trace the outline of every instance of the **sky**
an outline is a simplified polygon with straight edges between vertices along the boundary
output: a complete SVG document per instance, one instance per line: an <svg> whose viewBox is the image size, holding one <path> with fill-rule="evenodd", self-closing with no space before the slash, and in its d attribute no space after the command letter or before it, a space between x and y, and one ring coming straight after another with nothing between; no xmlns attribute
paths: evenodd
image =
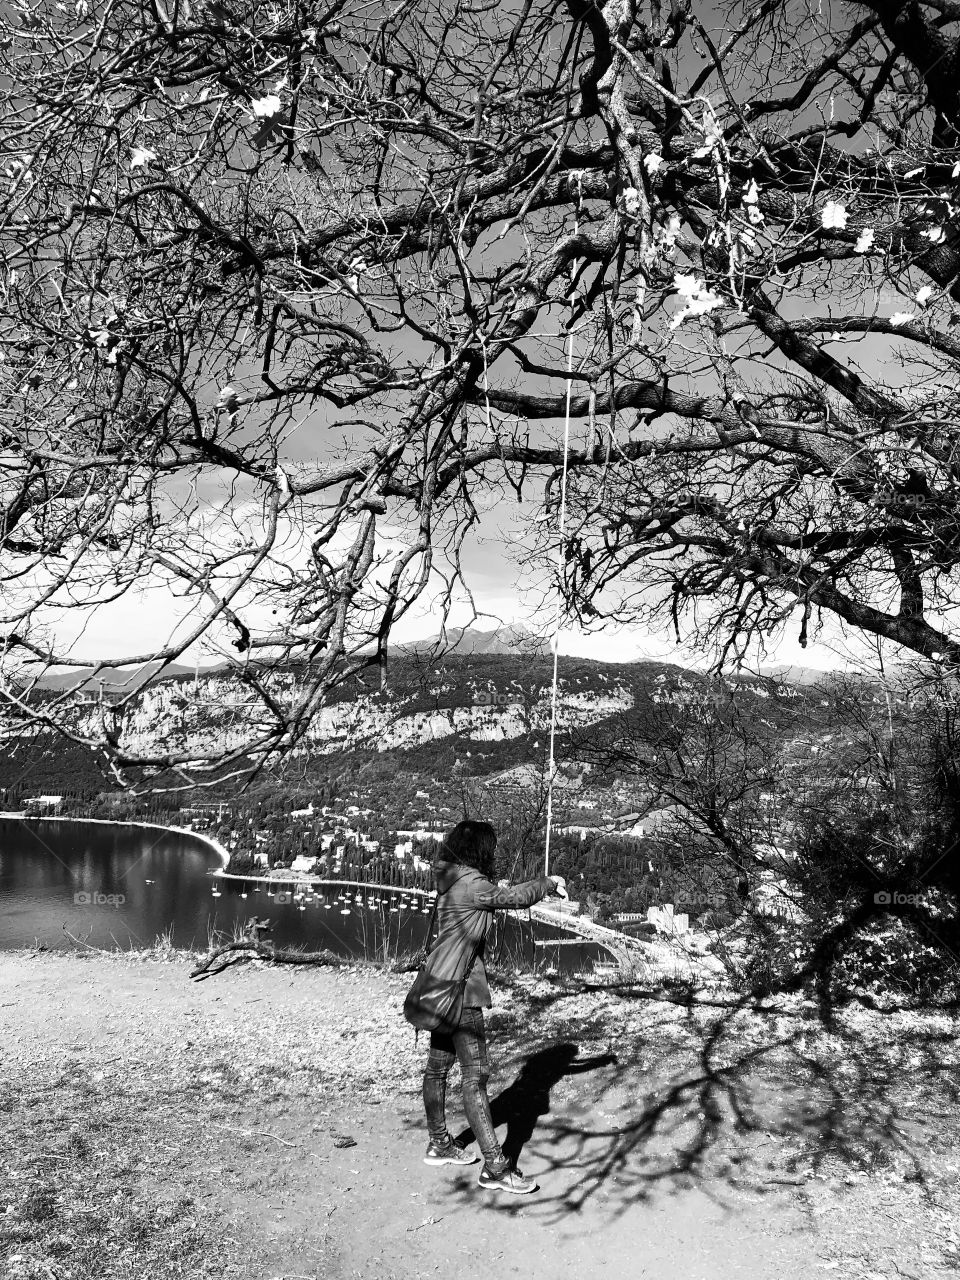
<svg viewBox="0 0 960 1280"><path fill-rule="evenodd" d="M492 631L503 625L522 625L543 636L552 637L556 623L556 600L545 588L545 579L526 572L510 554L516 539L498 535L508 513L500 509L484 514L485 535L466 543L462 555L465 576L472 588L477 618L465 599L453 607L447 627L469 626L482 631ZM103 659L144 658L165 642L178 621L189 618L187 603L164 587L133 591L87 615L81 631L77 614L63 614L55 628L61 641L72 640L72 657L89 663ZM650 660L674 662L684 667L703 668L710 663L710 654L695 643L679 646L667 625L653 631L639 626L610 628L588 632L562 622L558 653L609 662ZM836 621L826 620L822 635L802 649L797 640L799 615L781 635L772 639L765 654L753 653L749 665L795 665L822 670L839 670L856 663L857 640L844 637ZM397 624L393 637L398 644L433 637L440 631L441 617L433 597ZM191 649L179 661L186 664L222 661L223 655ZM248 623L257 623L256 614L243 614Z"/></svg>
<svg viewBox="0 0 960 1280"><path fill-rule="evenodd" d="M91 663L108 655L115 659L144 656L155 649L158 636L168 632L173 616L183 612L164 590L153 589L102 607L92 616L72 647L72 657ZM709 656L695 644L680 649L664 630L653 633L641 627L623 627L588 633L568 625L561 627L559 653L609 662L645 660L668 661L691 667L706 666ZM553 627L540 628L545 615L534 618L507 577L499 578L488 565L482 580L473 579L474 596L480 616L473 621L466 605L452 611L447 626L469 625L478 630L489 631L506 624L521 624L549 635ZM833 629L830 643L810 641L804 650L788 632L775 640L761 660L766 664L793 664L831 671L848 665L839 629ZM435 637L439 630L439 615L425 610L397 625L394 639L399 643ZM197 657L193 650L179 661L188 663ZM74 629L64 625L60 635L72 634ZM205 655L200 665L215 659Z"/></svg>

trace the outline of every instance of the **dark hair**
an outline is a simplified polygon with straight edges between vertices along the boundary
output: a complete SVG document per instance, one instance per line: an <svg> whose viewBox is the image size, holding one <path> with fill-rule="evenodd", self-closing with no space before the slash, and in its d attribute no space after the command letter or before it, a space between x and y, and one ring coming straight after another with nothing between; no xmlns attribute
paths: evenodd
<svg viewBox="0 0 960 1280"><path fill-rule="evenodd" d="M465 820L458 823L445 838L440 850L440 857L448 861L477 869L484 875L491 879L494 871L494 853L497 842L496 833L491 824L481 821Z"/></svg>

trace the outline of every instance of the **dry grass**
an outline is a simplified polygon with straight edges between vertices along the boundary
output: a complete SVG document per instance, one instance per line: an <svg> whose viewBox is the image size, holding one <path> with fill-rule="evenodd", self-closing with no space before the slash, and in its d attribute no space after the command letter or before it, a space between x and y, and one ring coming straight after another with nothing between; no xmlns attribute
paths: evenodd
<svg viewBox="0 0 960 1280"><path fill-rule="evenodd" d="M246 1277L249 1250L241 1248L219 1215L200 1205L184 1184L183 1149L204 1139L191 1098L180 1093L171 1106L156 1094L126 1092L114 1071L109 1091L102 1088L104 1074L79 1066L61 1075L34 1075L0 1099L0 1161L6 1173L0 1221L0 1250L9 1280L195 1280L201 1276Z"/></svg>
<svg viewBox="0 0 960 1280"><path fill-rule="evenodd" d="M389 1113L418 1090L423 1053L398 1011L411 977L364 964L296 972L249 961L199 987L186 978L198 955L170 948L167 941L145 952L86 953L69 961L83 977L65 973L63 958L36 957L47 1006L23 1004L17 1015L33 1031L10 1051L9 1083L0 1087L0 1276L8 1280L270 1280L279 1274L350 1275L349 1265L327 1261L327 1223L309 1194L302 1266L282 1270L259 1262L260 1209L287 1178L310 1176L314 1149L326 1150L346 1099L362 1114ZM733 1140L778 1152L780 1163L812 1202L839 1203L875 1230L878 1210L868 1194L901 1226L910 1221L915 1256L929 1243L925 1276L956 1260L957 1169L952 1150L959 1112L955 1017L847 1009L835 1035L820 1028L814 1007L800 996L777 1002L777 1008L716 1007L646 990L663 974L626 966L612 989L518 972L492 974L496 1005L490 1014L500 1090L533 1052L575 1039L584 1058L615 1048L618 1058L598 1107L605 1112L629 1104L617 1142L624 1198L641 1195L650 1162L661 1158L683 1123L695 1134L695 1162L709 1186L733 1179L717 1164ZM559 1083L554 1106L571 1142L583 1127L578 1112L589 1077ZM71 1044L62 990L70 982L100 1021L85 1022L83 1051ZM899 1133L923 1116L940 1117L906 1140ZM905 1262L907 1244L878 1237L875 1253L894 1247ZM838 1227L832 1243L838 1257L850 1243ZM125 988L137 996L111 1005L109 993ZM737 1124L716 1118L732 1106Z"/></svg>

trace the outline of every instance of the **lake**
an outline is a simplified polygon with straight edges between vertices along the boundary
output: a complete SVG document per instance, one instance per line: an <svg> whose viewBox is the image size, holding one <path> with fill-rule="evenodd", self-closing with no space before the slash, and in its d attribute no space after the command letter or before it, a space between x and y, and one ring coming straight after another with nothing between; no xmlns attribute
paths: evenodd
<svg viewBox="0 0 960 1280"><path fill-rule="evenodd" d="M169 929L173 946L206 949L212 932L231 938L235 929L254 916L271 920L269 939L279 945L329 949L347 957L374 955L389 958L421 947L430 917L428 900L395 890L342 890L330 885L295 901L290 885L254 885L212 875L222 864L211 848L192 836L148 828L75 822L0 819L0 950L31 946L38 942L52 949L76 949L74 939L102 948L137 949L151 946ZM533 946L569 936L560 928L527 922L525 913L500 913L497 940L487 956L494 961L522 956L567 972L585 969L608 954L598 945Z"/></svg>

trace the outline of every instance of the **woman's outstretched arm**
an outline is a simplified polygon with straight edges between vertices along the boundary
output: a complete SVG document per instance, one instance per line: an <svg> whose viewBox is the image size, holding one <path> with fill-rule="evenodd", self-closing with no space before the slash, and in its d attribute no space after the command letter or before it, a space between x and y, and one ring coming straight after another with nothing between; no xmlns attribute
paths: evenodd
<svg viewBox="0 0 960 1280"><path fill-rule="evenodd" d="M498 886L478 872L473 872L463 884L466 891L465 903L481 909L494 910L504 908L526 907L558 893L558 882L556 877L546 876L509 886Z"/></svg>

